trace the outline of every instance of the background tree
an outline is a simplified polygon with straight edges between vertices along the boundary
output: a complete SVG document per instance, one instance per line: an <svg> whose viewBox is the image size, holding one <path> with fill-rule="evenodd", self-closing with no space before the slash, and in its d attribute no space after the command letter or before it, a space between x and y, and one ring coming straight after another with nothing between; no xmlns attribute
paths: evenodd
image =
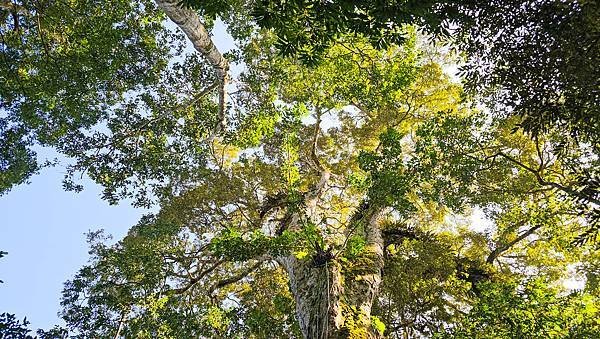
<svg viewBox="0 0 600 339"><path fill-rule="evenodd" d="M22 322L16 319L14 315L6 313L2 313L0 316L0 333L2 336L2 338L33 338L27 334L32 330L27 329L27 325L30 323L25 318Z"/></svg>
<svg viewBox="0 0 600 339"><path fill-rule="evenodd" d="M14 314L5 312L0 315L0 338L5 339L13 338L24 339L34 338L29 333L33 331L28 328L29 322L26 317L22 321L18 320ZM37 335L35 338L45 339L59 339L66 338L68 334L68 331L58 326L56 326L47 331L40 329L36 331ZM6 252L0 251L0 259L7 254ZM2 283L1 279L0 283Z"/></svg>

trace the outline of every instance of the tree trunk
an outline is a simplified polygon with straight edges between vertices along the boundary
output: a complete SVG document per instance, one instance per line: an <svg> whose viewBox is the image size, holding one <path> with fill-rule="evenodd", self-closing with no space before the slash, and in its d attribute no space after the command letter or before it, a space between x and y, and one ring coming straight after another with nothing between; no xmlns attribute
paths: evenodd
<svg viewBox="0 0 600 339"><path fill-rule="evenodd" d="M352 262L343 263L336 258L322 263L310 258L298 259L293 256L280 258L279 262L283 265L288 273L291 291L295 298L297 318L304 337L308 339L343 338L381 338L382 334L372 325L371 310L373 302L378 295L383 265L383 241L378 222L381 211L372 214L366 227L366 237L367 243L363 255Z"/></svg>

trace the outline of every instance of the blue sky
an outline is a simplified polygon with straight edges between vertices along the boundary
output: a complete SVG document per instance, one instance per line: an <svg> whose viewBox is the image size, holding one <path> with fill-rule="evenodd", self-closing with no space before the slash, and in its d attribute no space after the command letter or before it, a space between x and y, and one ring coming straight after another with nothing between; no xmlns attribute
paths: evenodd
<svg viewBox="0 0 600 339"><path fill-rule="evenodd" d="M0 286L0 312L14 313L21 319L26 316L31 323L32 328L49 328L56 324L62 324L56 314L59 309L59 303L63 282L73 276L76 272L87 260L86 232L102 228L119 240L146 210L134 209L126 200L115 207L100 199L101 188L88 180L84 181L85 190L80 193L66 192L62 190L61 183L64 173L64 167L45 168L39 175L32 177L30 185L20 185L0 198L0 249L9 253L0 260L0 279L4 281Z"/></svg>
<svg viewBox="0 0 600 339"><path fill-rule="evenodd" d="M0 286L0 313L5 312L14 313L20 319L26 317L31 323L30 328L35 329L39 328L48 329L57 324L64 324L57 315L63 283L74 275L80 267L86 263L88 258L88 250L85 233L91 230L103 229L117 240L149 210L134 209L127 200L116 206L111 206L101 199L101 187L88 180L83 180L85 190L80 193L66 192L61 188L65 170L63 166L43 169L40 174L31 178L30 183L18 186L0 198L0 249L9 253L0 260L0 280L5 281ZM214 31L214 41L220 51L225 52L235 47L232 38L226 33L223 25L217 21ZM44 150L39 155L43 158L53 158L57 155L49 150ZM236 73L241 70L238 65L231 72Z"/></svg>

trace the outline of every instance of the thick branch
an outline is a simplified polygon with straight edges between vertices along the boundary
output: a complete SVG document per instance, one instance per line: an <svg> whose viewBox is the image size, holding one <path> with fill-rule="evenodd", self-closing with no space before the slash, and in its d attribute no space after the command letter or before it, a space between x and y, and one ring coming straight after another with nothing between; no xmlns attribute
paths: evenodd
<svg viewBox="0 0 600 339"><path fill-rule="evenodd" d="M372 249L379 260L383 261L384 249L384 240L381 228L381 219L385 213L386 209L384 208L375 208L369 216L367 224L365 226L366 244ZM380 263L382 268L384 263Z"/></svg>
<svg viewBox="0 0 600 339"><path fill-rule="evenodd" d="M322 121L321 118L322 114L320 110L321 109L318 109L317 114L317 120L315 123L313 138L312 137L311 153L310 155L315 165L319 171L320 172L324 172L325 170L324 166L323 166L318 158L316 151L318 146L318 138L321 131L320 126Z"/></svg>
<svg viewBox="0 0 600 339"><path fill-rule="evenodd" d="M219 120L213 131L213 136L224 130L226 126L225 101L225 90L228 80L229 62L220 52L214 44L209 33L202 23L198 14L192 9L181 7L178 0L156 0L158 7L162 9L171 20L180 27L192 43L195 49L203 55L215 70L218 83L219 105Z"/></svg>
<svg viewBox="0 0 600 339"><path fill-rule="evenodd" d="M208 291L212 294L216 290L237 282L241 280L246 277L257 269L264 263L264 259L260 258L256 263L245 269L241 271L237 274L219 281L212 285Z"/></svg>
<svg viewBox="0 0 600 339"><path fill-rule="evenodd" d="M317 204L329 182L331 174L328 170L322 170L320 178L318 183L317 183L305 194L304 201L306 208L306 214L313 222L317 222L318 218L317 208Z"/></svg>
<svg viewBox="0 0 600 339"><path fill-rule="evenodd" d="M267 258L265 256L260 258L256 258L257 262L249 267L241 271L237 274L232 276L216 282L208 289L209 293L213 293L216 289L221 288L239 281L260 267ZM170 291L170 293L177 294L181 294L186 292L189 290L201 280L223 263L226 261L224 260L219 260L211 266L205 270L201 272L196 276L190 279L186 285L180 288L176 289Z"/></svg>
<svg viewBox="0 0 600 339"><path fill-rule="evenodd" d="M120 338L126 322L127 322L127 318L130 311L131 310L127 310L126 313L124 310L119 320L119 325L116 333L114 337L115 339Z"/></svg>
<svg viewBox="0 0 600 339"><path fill-rule="evenodd" d="M208 274L212 272L213 271L224 262L224 260L220 260L216 262L211 266L205 270L201 272L196 276L190 279L188 283L184 286L180 288L172 290L171 289L171 293L176 294L181 294L186 292L190 289Z"/></svg>
<svg viewBox="0 0 600 339"><path fill-rule="evenodd" d="M489 255L486 260L487 264L492 264L500 255L508 250L513 246L527 237L532 234L543 225L539 224L532 227L520 235L512 241L506 244L496 247Z"/></svg>
<svg viewBox="0 0 600 339"><path fill-rule="evenodd" d="M535 177L539 184L543 186L549 186L559 190L573 197L596 204L596 205L600 205L600 200L590 195L582 193L571 188L552 181L546 181L542 176L539 169L537 170L524 164L510 156L502 152L495 154L501 156L520 167L532 173Z"/></svg>

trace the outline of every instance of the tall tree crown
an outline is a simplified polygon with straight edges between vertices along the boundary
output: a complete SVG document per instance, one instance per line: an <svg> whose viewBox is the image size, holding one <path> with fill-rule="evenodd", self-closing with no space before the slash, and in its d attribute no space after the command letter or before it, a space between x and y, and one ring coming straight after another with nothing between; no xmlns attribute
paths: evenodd
<svg viewBox="0 0 600 339"><path fill-rule="evenodd" d="M478 2L344 1L145 1L2 1L0 87L0 193L20 184L41 167L34 152L37 146L53 146L72 159L65 182L66 189L80 190L76 177L87 175L105 188L103 198L112 203L131 197L138 206L158 205L158 212L143 217L124 238L112 245L101 231L89 233L91 261L64 285L61 314L72 334L79 337L174 338L198 337L369 338L418 336L455 337L582 337L600 334L598 319L598 252L592 240L599 214L596 69L590 65L597 59L597 4L593 1ZM213 43L209 31L216 17L221 18L239 46L225 55ZM573 292L563 287L564 281L586 275L585 290ZM463 62L464 85L447 73L456 62ZM463 59L439 43L443 37L465 54Z"/></svg>

